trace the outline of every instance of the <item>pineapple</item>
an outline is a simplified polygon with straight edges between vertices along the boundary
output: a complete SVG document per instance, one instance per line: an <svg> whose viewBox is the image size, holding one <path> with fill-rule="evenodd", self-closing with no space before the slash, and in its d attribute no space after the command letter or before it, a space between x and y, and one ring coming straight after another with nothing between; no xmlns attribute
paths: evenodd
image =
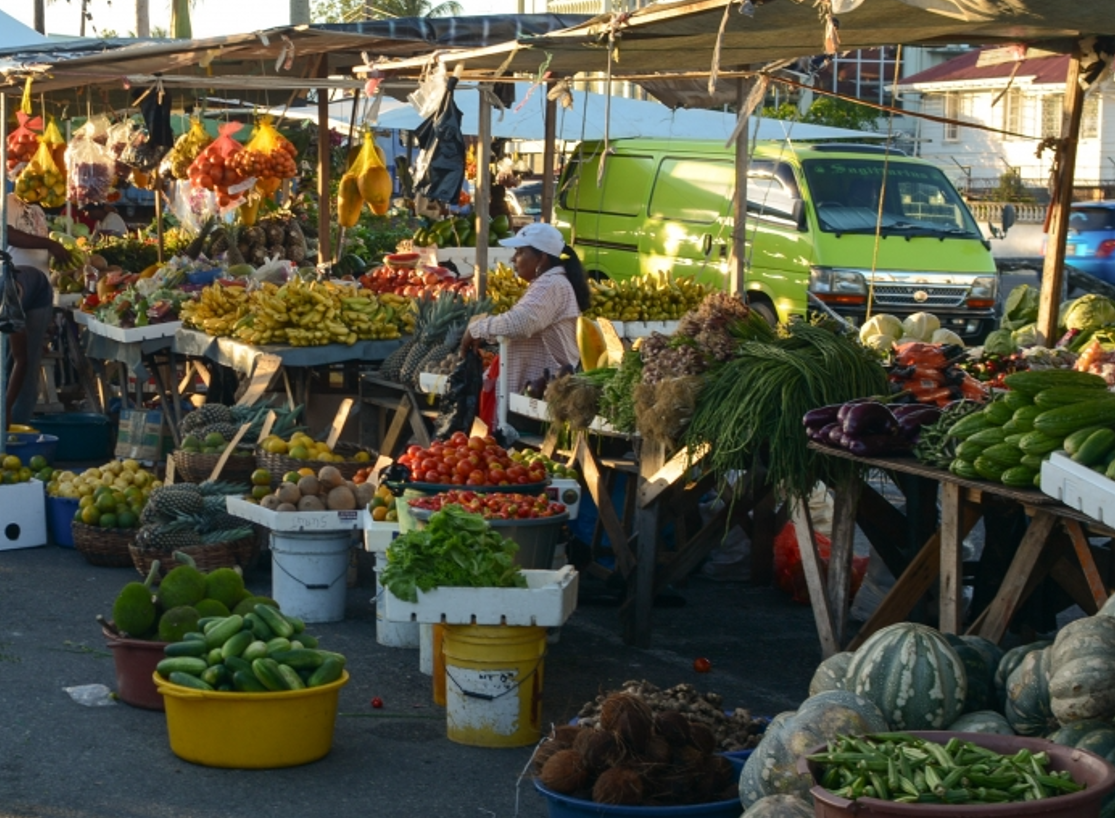
<svg viewBox="0 0 1115 818"><path fill-rule="evenodd" d="M193 516L201 513L204 507L203 496L196 486L189 484L177 484L158 488L150 494L148 501L148 507L152 509L152 515L161 515L173 519L184 516Z"/></svg>
<svg viewBox="0 0 1115 818"><path fill-rule="evenodd" d="M447 359L458 349L466 327L466 323L462 321L450 326L442 342L431 348L419 363L415 377L417 379L418 373L431 371L440 362Z"/></svg>
<svg viewBox="0 0 1115 818"><path fill-rule="evenodd" d="M434 347L439 345L439 339L444 339L449 327L460 319L465 310L464 304L456 299L443 297L436 300L431 315L424 331L417 337L418 341L408 354L401 368L399 382L405 384L413 384L417 379L420 364Z"/></svg>
<svg viewBox="0 0 1115 818"><path fill-rule="evenodd" d="M429 321L435 302L431 299L424 297L417 301L417 314L413 336L387 357L381 365L379 371L380 377L392 381L399 382L401 369L409 354L418 341Z"/></svg>
<svg viewBox="0 0 1115 818"><path fill-rule="evenodd" d="M206 403L197 409L188 413L182 421L181 430L185 433L189 433L217 423L233 423L233 414L231 408L220 404L212 404Z"/></svg>
<svg viewBox="0 0 1115 818"><path fill-rule="evenodd" d="M136 535L136 545L145 550L169 553L176 549L195 546L202 543L202 539L196 530L195 524L189 520L176 520L167 524L143 526Z"/></svg>

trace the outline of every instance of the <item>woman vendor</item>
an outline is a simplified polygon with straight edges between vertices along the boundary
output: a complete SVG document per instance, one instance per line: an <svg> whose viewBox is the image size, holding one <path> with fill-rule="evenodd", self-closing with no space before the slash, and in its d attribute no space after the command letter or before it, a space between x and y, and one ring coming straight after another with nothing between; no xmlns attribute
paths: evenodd
<svg viewBox="0 0 1115 818"><path fill-rule="evenodd" d="M500 360L500 366L506 368L511 389L520 390L527 381L541 377L547 369L554 375L564 365L576 366L579 356L576 340L576 319L589 306L590 292L581 261L556 228L543 222L526 225L516 236L499 241L501 245L514 248L513 265L518 275L530 284L518 302L504 314L475 319L465 332L461 345L462 352L484 341L494 341L501 336L509 340L506 360Z"/></svg>

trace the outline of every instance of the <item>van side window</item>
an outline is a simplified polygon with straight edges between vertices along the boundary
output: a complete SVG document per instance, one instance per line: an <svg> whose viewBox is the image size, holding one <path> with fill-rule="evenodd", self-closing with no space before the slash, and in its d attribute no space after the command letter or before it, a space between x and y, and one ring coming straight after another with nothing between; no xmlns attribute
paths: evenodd
<svg viewBox="0 0 1115 818"><path fill-rule="evenodd" d="M793 211L794 201L800 197L798 186L791 167L785 163L777 163L766 161L759 161L750 163L748 174L747 189L748 211L762 217L790 220L794 220Z"/></svg>
<svg viewBox="0 0 1115 818"><path fill-rule="evenodd" d="M714 222L726 212L726 203L732 194L734 167L730 162L696 159L664 158L660 164L649 206L649 215L653 218L707 224Z"/></svg>
<svg viewBox="0 0 1115 818"><path fill-rule="evenodd" d="M601 185L597 185L597 157L586 156L571 162L559 195L559 202L564 209L604 213L623 216L635 216L639 214L646 198L646 187L652 173L653 159L649 157L609 155L605 160L604 176Z"/></svg>

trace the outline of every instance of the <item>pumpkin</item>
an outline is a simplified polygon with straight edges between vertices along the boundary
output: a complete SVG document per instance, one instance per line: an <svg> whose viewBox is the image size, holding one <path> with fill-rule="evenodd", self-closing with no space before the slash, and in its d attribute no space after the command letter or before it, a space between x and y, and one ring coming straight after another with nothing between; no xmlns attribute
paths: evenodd
<svg viewBox="0 0 1115 818"><path fill-rule="evenodd" d="M1099 611L1098 614L1102 615L1115 617L1115 594L1112 594Z"/></svg>
<svg viewBox="0 0 1115 818"><path fill-rule="evenodd" d="M1115 724L1100 719L1090 719L1073 722L1062 727L1048 737L1050 741L1066 746L1090 751L1110 762L1115 762Z"/></svg>
<svg viewBox="0 0 1115 818"><path fill-rule="evenodd" d="M886 627L873 634L856 652L846 674L845 687L876 704L895 730L942 729L962 714L967 691L967 678L963 662L945 638L935 629L920 624L904 622Z"/></svg>
<svg viewBox="0 0 1115 818"><path fill-rule="evenodd" d="M845 651L834 655L824 660L817 668L811 680L809 687L809 695L812 696L828 690L844 690L844 680L848 666L853 656L853 652Z"/></svg>
<svg viewBox="0 0 1115 818"><path fill-rule="evenodd" d="M869 701L846 690L833 690L823 692L806 700L796 712L782 712L768 725L759 744L748 758L739 778L740 799L745 809L768 795L794 795L811 801L809 792L813 784L811 776L797 773L797 758L816 746L835 739L837 735L860 735L889 730L888 725L879 709Z"/></svg>
<svg viewBox="0 0 1115 818"><path fill-rule="evenodd" d="M1009 723L1003 715L995 711L989 710L982 710L963 714L945 729L951 732L965 732L1008 735L1015 735Z"/></svg>
<svg viewBox="0 0 1115 818"><path fill-rule="evenodd" d="M1061 629L1049 651L1051 668L1049 688L1052 711L1061 724L1093 718L1111 719L1115 714L1115 686L1112 682L1115 677L1115 617L1105 615L1085 618L1071 622Z"/></svg>
<svg viewBox="0 0 1115 818"><path fill-rule="evenodd" d="M959 638L974 648L983 655L992 672L992 678L1005 652L995 643L983 637L976 635L963 635Z"/></svg>
<svg viewBox="0 0 1115 818"><path fill-rule="evenodd" d="M1012 648L1004 653L998 664L994 679L995 688L1000 706L1005 706L1007 680L1029 652L1043 648L1052 644L1050 640L1042 640Z"/></svg>
<svg viewBox="0 0 1115 818"><path fill-rule="evenodd" d="M756 802L744 812L742 818L814 818L814 809L805 801L795 796L783 795L772 795L763 798Z"/></svg>
<svg viewBox="0 0 1115 818"><path fill-rule="evenodd" d="M992 706L992 699L994 688L994 677L995 665L990 665L986 654L960 636L952 634L944 635L963 663L967 678L967 691L964 704L963 712L968 713L985 710Z"/></svg>
<svg viewBox="0 0 1115 818"><path fill-rule="evenodd" d="M1006 698L1004 713L1013 730L1020 735L1044 737L1058 729L1059 724L1052 711L1049 689L1049 646L1026 654L1022 661L1007 680Z"/></svg>

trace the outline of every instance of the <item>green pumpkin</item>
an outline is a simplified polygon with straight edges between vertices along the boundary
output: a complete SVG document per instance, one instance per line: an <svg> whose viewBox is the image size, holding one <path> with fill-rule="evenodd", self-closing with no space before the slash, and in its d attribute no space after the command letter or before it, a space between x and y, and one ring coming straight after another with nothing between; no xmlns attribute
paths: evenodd
<svg viewBox="0 0 1115 818"><path fill-rule="evenodd" d="M999 662L995 673L994 684L1000 707L1005 707L1007 681L1012 673L1021 663L1028 653L1048 646L1053 643L1048 640L1043 640L1015 647L1005 652Z"/></svg>
<svg viewBox="0 0 1115 818"><path fill-rule="evenodd" d="M970 713L985 710L992 706L992 699L994 687L994 665L990 665L986 654L960 636L952 634L944 635L963 663L967 678L967 691L964 704L963 712Z"/></svg>
<svg viewBox="0 0 1115 818"><path fill-rule="evenodd" d="M834 655L822 661L815 671L809 686L809 695L812 696L828 690L844 690L844 680L848 666L854 654L848 650Z"/></svg>
<svg viewBox="0 0 1115 818"><path fill-rule="evenodd" d="M1115 724L1101 719L1089 719L1069 723L1047 737L1052 742L1066 746L1090 751L1110 762L1115 761Z"/></svg>
<svg viewBox="0 0 1115 818"><path fill-rule="evenodd" d="M748 808L741 818L814 818L814 809L809 803L795 796L783 795L771 795L761 799Z"/></svg>
<svg viewBox="0 0 1115 818"><path fill-rule="evenodd" d="M983 655L988 665L992 672L992 678L1004 654L1003 649L993 642L977 635L966 635L960 637L963 641L977 650Z"/></svg>
<svg viewBox="0 0 1115 818"><path fill-rule="evenodd" d="M1071 622L1060 630L1050 650L1051 670L1049 688L1052 711L1061 724L1096 718L1111 720L1115 712L1115 617L1105 615L1085 618Z"/></svg>
<svg viewBox="0 0 1115 818"><path fill-rule="evenodd" d="M1009 735L1014 735L1014 731L1004 716L996 711L988 710L983 710L964 714L946 728L949 732L962 732Z"/></svg>
<svg viewBox="0 0 1115 818"><path fill-rule="evenodd" d="M1004 713L1013 730L1020 735L1044 737L1058 729L1059 724L1052 711L1049 688L1050 664L1049 655L1050 647L1029 652L1007 680L1006 698Z"/></svg>
<svg viewBox="0 0 1115 818"><path fill-rule="evenodd" d="M895 730L943 729L963 713L968 684L964 664L944 636L934 629L920 624L904 622L886 627L873 634L857 651L848 669L845 687L876 704Z"/></svg>
<svg viewBox="0 0 1115 818"><path fill-rule="evenodd" d="M833 690L823 692L806 700L796 712L784 712L775 717L765 731L762 739L747 760L739 778L740 799L745 809L768 795L794 795L811 801L809 791L813 784L811 777L797 773L797 758L815 747L835 739L837 735L860 735L889 730L887 722L874 704L846 690Z"/></svg>

